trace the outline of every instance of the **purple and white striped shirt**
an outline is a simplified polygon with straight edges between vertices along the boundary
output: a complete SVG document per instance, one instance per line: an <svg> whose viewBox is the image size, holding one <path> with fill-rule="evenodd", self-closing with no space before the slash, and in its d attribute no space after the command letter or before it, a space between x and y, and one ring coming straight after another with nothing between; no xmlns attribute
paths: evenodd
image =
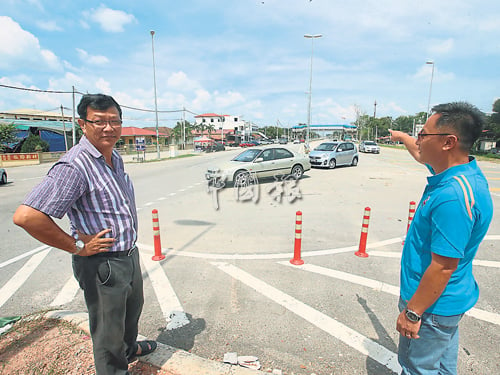
<svg viewBox="0 0 500 375"><path fill-rule="evenodd" d="M116 241L109 251L123 251L128 250L134 246L137 238L137 215L133 185L129 177L124 170L123 160L116 150L113 150L112 159L114 169L107 165L103 156L84 135L79 143L70 149L49 171L43 181L32 190L28 195L23 203L48 215L57 218L61 218L67 213L71 223L71 235L76 238L76 231L86 234L95 234L105 229L111 228L111 232L104 237L114 237Z"/></svg>

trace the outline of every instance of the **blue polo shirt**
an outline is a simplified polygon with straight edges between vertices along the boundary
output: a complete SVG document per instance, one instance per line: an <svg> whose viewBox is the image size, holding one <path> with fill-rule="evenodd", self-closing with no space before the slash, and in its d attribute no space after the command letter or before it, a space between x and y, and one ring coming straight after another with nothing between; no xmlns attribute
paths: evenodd
<svg viewBox="0 0 500 375"><path fill-rule="evenodd" d="M428 182L408 232L402 254L400 282L401 296L404 301L410 300L415 292L425 271L431 263L431 252L445 257L460 258L457 269L452 275L448 284L439 299L425 311L434 314L448 316L464 313L475 305L479 296L479 289L472 272L472 262L480 244L486 234L493 216L493 205L487 182L475 159L471 157L469 163L452 167L436 175L428 177Z"/></svg>

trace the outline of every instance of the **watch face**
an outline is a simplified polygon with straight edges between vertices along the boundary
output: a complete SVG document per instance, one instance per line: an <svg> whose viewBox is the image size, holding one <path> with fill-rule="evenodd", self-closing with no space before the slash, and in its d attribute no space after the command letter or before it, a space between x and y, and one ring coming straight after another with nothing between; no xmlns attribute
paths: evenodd
<svg viewBox="0 0 500 375"><path fill-rule="evenodd" d="M420 318L417 314L412 311L408 311L407 309L406 313L406 317L411 321L413 322L417 322L421 319Z"/></svg>
<svg viewBox="0 0 500 375"><path fill-rule="evenodd" d="M76 246L79 251L83 250L83 249L85 245L85 243L81 240L77 240L75 243Z"/></svg>

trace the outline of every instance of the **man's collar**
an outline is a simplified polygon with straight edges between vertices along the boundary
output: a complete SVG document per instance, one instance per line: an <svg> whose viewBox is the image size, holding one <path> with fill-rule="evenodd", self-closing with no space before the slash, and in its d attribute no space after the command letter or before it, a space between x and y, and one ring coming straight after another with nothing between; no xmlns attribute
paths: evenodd
<svg viewBox="0 0 500 375"><path fill-rule="evenodd" d="M462 174L467 171L471 169L475 169L477 166L477 161L473 156L469 156L469 162L467 163L456 165L449 168L438 174L435 174L431 176L427 177L429 184L434 185L452 178L458 174ZM427 166L431 172L433 172L432 167L428 165Z"/></svg>
<svg viewBox="0 0 500 375"><path fill-rule="evenodd" d="M90 153L93 157L98 158L103 156L101 152L91 143L85 135L80 139L79 145L80 144L83 149Z"/></svg>

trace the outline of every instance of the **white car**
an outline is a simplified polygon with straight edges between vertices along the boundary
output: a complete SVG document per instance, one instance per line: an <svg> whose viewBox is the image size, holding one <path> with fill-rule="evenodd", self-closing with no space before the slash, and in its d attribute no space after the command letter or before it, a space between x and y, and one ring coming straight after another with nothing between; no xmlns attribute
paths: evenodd
<svg viewBox="0 0 500 375"><path fill-rule="evenodd" d="M213 182L216 185L227 182L231 182L236 186L243 186L248 185L250 180L254 177L261 178L280 176L291 176L296 179L300 179L303 175L304 171L310 170L311 166L308 156L296 153L288 149L281 147L268 147L264 148L256 147L248 149L229 161L222 165L214 167L208 169L205 175L206 179Z"/></svg>
<svg viewBox="0 0 500 375"><path fill-rule="evenodd" d="M6 184L7 182L7 174L4 168L0 168L0 184Z"/></svg>
<svg viewBox="0 0 500 375"><path fill-rule="evenodd" d="M359 151L361 152L370 153L380 153L380 148L375 141L362 141L359 147Z"/></svg>

